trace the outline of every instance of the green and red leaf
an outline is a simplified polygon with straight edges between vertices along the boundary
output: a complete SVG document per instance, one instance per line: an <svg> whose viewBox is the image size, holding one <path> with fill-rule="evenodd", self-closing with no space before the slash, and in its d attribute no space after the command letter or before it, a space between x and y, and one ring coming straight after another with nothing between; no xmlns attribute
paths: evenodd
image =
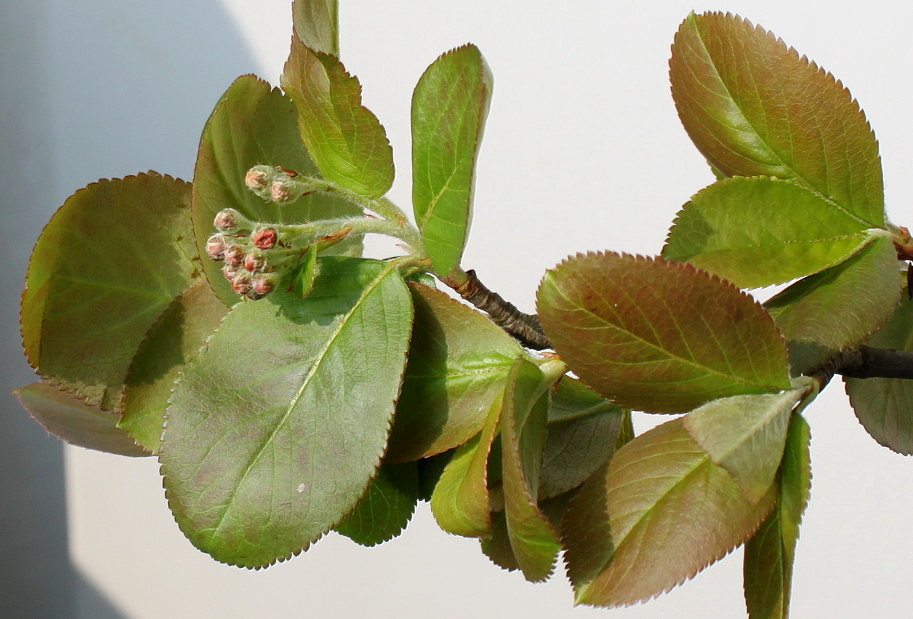
<svg viewBox="0 0 913 619"><path fill-rule="evenodd" d="M673 98L686 131L713 168L726 176L769 176L797 181L816 192L866 228L885 227L883 178L877 142L860 107L840 82L765 30L731 14L707 13L689 16L680 27L673 43L670 71Z"/></svg>
<svg viewBox="0 0 913 619"><path fill-rule="evenodd" d="M740 394L770 392L790 388L784 341L768 315L758 303L732 285L684 263L612 253L591 253L570 258L546 273L538 292L538 311L543 327L554 347L571 369L589 386L621 406L652 412L684 412L716 398Z"/></svg>

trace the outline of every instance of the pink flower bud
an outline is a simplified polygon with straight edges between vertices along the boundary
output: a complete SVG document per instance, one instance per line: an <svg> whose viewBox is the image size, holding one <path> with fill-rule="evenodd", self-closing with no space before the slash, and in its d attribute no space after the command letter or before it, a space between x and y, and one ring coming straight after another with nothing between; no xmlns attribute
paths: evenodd
<svg viewBox="0 0 913 619"><path fill-rule="evenodd" d="M252 299L258 299L270 293L274 288L275 276L270 274L260 274L252 278L250 290L247 292L247 296Z"/></svg>
<svg viewBox="0 0 913 619"><path fill-rule="evenodd" d="M237 227L237 222L234 209L224 209L216 214L213 223L215 228L221 231L229 231Z"/></svg>
<svg viewBox="0 0 913 619"><path fill-rule="evenodd" d="M226 264L222 269L223 276L230 282L232 281L239 271L239 269L235 266L230 265Z"/></svg>
<svg viewBox="0 0 913 619"><path fill-rule="evenodd" d="M240 269L231 281L231 285L233 290L240 295L244 295L251 291L251 275L245 271L240 271Z"/></svg>
<svg viewBox="0 0 913 619"><path fill-rule="evenodd" d="M257 272L262 271L265 266L266 262L264 255L259 251L251 251L244 256L243 265L245 269L251 272Z"/></svg>
<svg viewBox="0 0 913 619"><path fill-rule="evenodd" d="M270 190L270 196L274 202L283 202L287 200L290 192L288 183L282 180L278 180L271 185Z"/></svg>
<svg viewBox="0 0 913 619"><path fill-rule="evenodd" d="M267 250L272 248L275 246L277 239L277 233L275 229L271 228L260 228L251 234L251 240L256 247L263 250Z"/></svg>
<svg viewBox="0 0 913 619"><path fill-rule="evenodd" d="M214 260L223 260L226 248L225 236L221 234L214 234L207 240L206 247L207 256Z"/></svg>
<svg viewBox="0 0 913 619"><path fill-rule="evenodd" d="M238 245L231 245L224 250L224 259L228 265L235 267L239 267L242 263L244 256L244 249Z"/></svg>
<svg viewBox="0 0 913 619"><path fill-rule="evenodd" d="M254 168L248 171L245 176L245 185L252 190L257 190L265 188L267 186L268 180L267 174L263 171Z"/></svg>

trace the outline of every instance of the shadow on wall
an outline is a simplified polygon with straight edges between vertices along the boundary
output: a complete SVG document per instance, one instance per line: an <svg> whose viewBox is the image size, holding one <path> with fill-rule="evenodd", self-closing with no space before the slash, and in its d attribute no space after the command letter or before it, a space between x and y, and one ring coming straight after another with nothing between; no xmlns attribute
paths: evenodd
<svg viewBox="0 0 913 619"><path fill-rule="evenodd" d="M3 61L0 65L0 92L4 93L0 124L0 185L4 190L0 209L0 250L5 268L0 273L5 294L0 307L4 328L0 333L4 364L0 375L3 412L0 416L0 591L4 616L33 618L84 617L111 619L124 616L72 569L68 556L65 489L62 445L28 417L10 391L35 380L23 358L17 325L18 299L31 246L48 218L72 191L101 177L116 177L153 169L190 180L199 133L217 98L237 74L259 69L219 0L142 2L138 0L91 0L75 3L58 0L34 0L26 3L0 3L0 37Z"/></svg>

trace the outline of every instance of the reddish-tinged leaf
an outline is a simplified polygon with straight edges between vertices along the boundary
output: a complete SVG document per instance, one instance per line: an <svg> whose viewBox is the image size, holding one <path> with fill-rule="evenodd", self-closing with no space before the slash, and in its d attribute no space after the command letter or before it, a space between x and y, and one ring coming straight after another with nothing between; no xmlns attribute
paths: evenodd
<svg viewBox="0 0 913 619"><path fill-rule="evenodd" d="M709 456L689 435L681 419L675 419L636 438L619 450L610 462L605 477L594 476L573 500L564 521L564 539L569 573L578 603L610 607L626 605L647 600L678 585L729 552L752 535L773 507L776 498L773 490L754 505L744 498L737 484L725 470L713 464Z"/></svg>
<svg viewBox="0 0 913 619"><path fill-rule="evenodd" d="M22 299L20 316L24 346L30 363L42 377L62 389L106 410L118 404L127 372L142 341L166 308L201 275L189 214L190 184L152 172L130 177L96 182L70 196L42 231L31 256Z"/></svg>
<svg viewBox="0 0 913 619"><path fill-rule="evenodd" d="M339 57L338 8L338 0L294 0L292 4L293 28L296 36L306 45L312 49Z"/></svg>
<svg viewBox="0 0 913 619"><path fill-rule="evenodd" d="M675 36L670 64L671 89L682 122L693 142L714 168L727 176L771 176L798 181L814 190L867 227L885 227L882 172L877 142L858 104L840 82L767 31L731 14L708 13L688 16Z"/></svg>
<svg viewBox="0 0 913 619"><path fill-rule="evenodd" d="M653 412L684 412L711 400L730 395L771 392L789 388L784 342L770 317L752 298L729 284L688 264L614 253L593 253L572 257L546 273L538 292L538 309L541 322L556 351L579 377L598 392L622 406Z"/></svg>
<svg viewBox="0 0 913 619"><path fill-rule="evenodd" d="M14 392L22 405L47 431L70 444L105 452L135 457L152 455L136 443L127 433L116 426L119 415L86 404L82 401L45 383L33 383Z"/></svg>

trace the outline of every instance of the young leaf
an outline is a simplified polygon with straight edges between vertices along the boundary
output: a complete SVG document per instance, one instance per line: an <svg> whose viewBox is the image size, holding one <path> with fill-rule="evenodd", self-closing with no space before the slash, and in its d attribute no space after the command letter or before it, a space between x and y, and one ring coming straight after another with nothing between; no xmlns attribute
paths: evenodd
<svg viewBox="0 0 913 619"><path fill-rule="evenodd" d="M523 358L518 358L513 365L504 396L504 408L502 418L502 479L508 535L514 555L526 580L533 582L545 580L552 573L560 544L558 533L538 506L539 471L545 439L550 385L536 365Z"/></svg>
<svg viewBox="0 0 913 619"><path fill-rule="evenodd" d="M480 433L458 447L443 472L431 496L431 510L440 528L450 533L470 537L484 537L492 534L488 480L488 465L492 444L498 431L503 403L503 384L501 392L490 404L487 419Z"/></svg>
<svg viewBox="0 0 913 619"><path fill-rule="evenodd" d="M151 172L131 177L96 182L70 196L43 230L32 253L22 298L20 319L24 346L30 364L54 385L92 404L108 410L117 404L128 369L148 331L170 304L199 277L199 264L188 214L190 186L185 182Z"/></svg>
<svg viewBox="0 0 913 619"><path fill-rule="evenodd" d="M809 448L810 434L808 425L800 415L793 415L790 421L785 449L779 473L779 499L776 506L755 535L746 543L743 572L746 603L751 619L786 619L788 614L793 564L798 536L799 525L809 497L811 478Z"/></svg>
<svg viewBox="0 0 913 619"><path fill-rule="evenodd" d="M284 68L281 80L282 87L295 103L298 111L298 126L301 138L323 177L355 193L368 197L378 197L386 193L392 184L394 173L392 151L383 128L376 117L361 103L361 85L357 79L347 73L345 68L335 56L313 50L296 38L292 42L290 56Z"/></svg>
<svg viewBox="0 0 913 619"><path fill-rule="evenodd" d="M607 461L614 452L625 411L595 393L578 381L564 376L553 393L548 416L548 430L542 458L538 494L540 500L560 495L580 485Z"/></svg>
<svg viewBox="0 0 913 619"><path fill-rule="evenodd" d="M634 439L615 454L604 477L596 476L587 482L572 502L564 521L564 538L569 574L579 603L598 606L615 607L647 600L681 583L723 556L752 535L774 505L776 493L770 492L755 505L746 500L732 477L723 469L713 464L709 456L687 433L680 418L664 424Z"/></svg>
<svg viewBox="0 0 913 619"><path fill-rule="evenodd" d="M125 381L124 396L119 408L122 414L117 427L126 430L135 441L153 453L157 452L162 431L164 412L176 378L183 367L197 354L207 337L215 331L227 311L227 307L214 295L207 281L200 280L175 299L150 330L137 352Z"/></svg>
<svg viewBox="0 0 913 619"><path fill-rule="evenodd" d="M481 551L497 566L508 571L515 571L520 570L520 566L514 553L508 533L505 511L491 513L492 529L490 536L480 540Z"/></svg>
<svg viewBox="0 0 913 619"><path fill-rule="evenodd" d="M296 554L342 520L353 509L374 477L385 446L404 367L412 321L409 292L392 263L341 257L322 259L313 294L303 299L290 293L270 295L269 300L237 304L208 341L206 349L186 367L169 404L159 457L170 507L181 529L194 544L220 561L247 567L262 567Z"/></svg>
<svg viewBox="0 0 913 619"><path fill-rule="evenodd" d="M316 175L317 171L298 135L296 125L297 113L294 103L277 89L252 75L238 78L226 91L216 106L203 131L195 167L192 206L193 227L199 255L206 256L205 247L208 238L214 232L213 221L216 213L230 206L252 221L292 224L315 220L360 215L361 209L329 194L312 193L281 205L263 200L245 186L245 176L250 168L259 164L279 165L305 175ZM221 273L223 263L207 259L202 260L204 271L217 296L228 306L238 303L239 298ZM361 240L346 239L322 254L361 254Z"/></svg>
<svg viewBox="0 0 913 619"><path fill-rule="evenodd" d="M471 218L475 164L490 103L493 81L491 73L479 50L474 45L466 45L443 54L428 67L418 82L412 98L412 137L413 203L415 218L422 232L426 250L435 271L444 278L459 265Z"/></svg>
<svg viewBox="0 0 913 619"><path fill-rule="evenodd" d="M542 325L559 355L585 383L622 406L653 412L680 412L690 410L705 402L730 395L769 392L789 388L784 343L768 314L750 297L729 284L684 263L612 253L591 253L570 258L545 274L538 292L538 310Z"/></svg>
<svg viewBox="0 0 913 619"><path fill-rule="evenodd" d="M399 535L406 527L414 511L418 498L418 474L416 462L382 466L353 511L334 530L363 546L373 546L390 540Z"/></svg>
<svg viewBox="0 0 913 619"><path fill-rule="evenodd" d="M427 457L464 443L480 431L494 402L499 402L513 360L522 354L522 347L486 316L454 300L444 293L414 282L410 287L415 308L415 322L407 367L387 456L390 461L403 461Z"/></svg>
<svg viewBox="0 0 913 619"><path fill-rule="evenodd" d="M810 371L841 350L859 344L887 321L900 295L901 287L895 250L890 239L877 237L861 251L841 264L799 281L766 302L765 307L787 339L792 373L798 375Z"/></svg>
<svg viewBox="0 0 913 619"><path fill-rule="evenodd" d="M794 182L765 177L737 177L715 183L696 194L678 214L662 252L664 258L685 261L730 281L743 289L780 283L817 272L845 260L870 240L863 225L820 195Z"/></svg>
<svg viewBox="0 0 913 619"><path fill-rule="evenodd" d="M844 378L846 390L857 418L869 434L879 443L899 453L913 456L913 381L906 379L876 378L859 379L855 378ZM913 302L905 298L896 309L892 318L866 343L874 347L913 352Z"/></svg>
<svg viewBox="0 0 913 619"><path fill-rule="evenodd" d="M731 14L708 13L688 16L676 34L669 66L672 92L681 121L695 145L713 166L728 176L769 176L794 180L813 189L867 229L885 227L882 172L877 142L858 104L840 82L767 31Z"/></svg>
<svg viewBox="0 0 913 619"><path fill-rule="evenodd" d="M48 432L73 445L115 454L135 457L152 455L137 444L127 433L116 426L119 415L86 404L82 401L45 383L35 383L21 388L14 392L22 405L36 421L42 425Z"/></svg>
<svg viewBox="0 0 913 619"><path fill-rule="evenodd" d="M782 458L791 412L806 392L801 389L792 389L778 393L732 396L707 403L686 416L683 423L692 438L707 452L714 463L726 469L737 482L748 500L753 503L761 499L767 492L773 483Z"/></svg>
<svg viewBox="0 0 913 619"><path fill-rule="evenodd" d="M292 8L294 33L299 40L311 49L338 57L339 53L338 10L338 0L293 0Z"/></svg>

